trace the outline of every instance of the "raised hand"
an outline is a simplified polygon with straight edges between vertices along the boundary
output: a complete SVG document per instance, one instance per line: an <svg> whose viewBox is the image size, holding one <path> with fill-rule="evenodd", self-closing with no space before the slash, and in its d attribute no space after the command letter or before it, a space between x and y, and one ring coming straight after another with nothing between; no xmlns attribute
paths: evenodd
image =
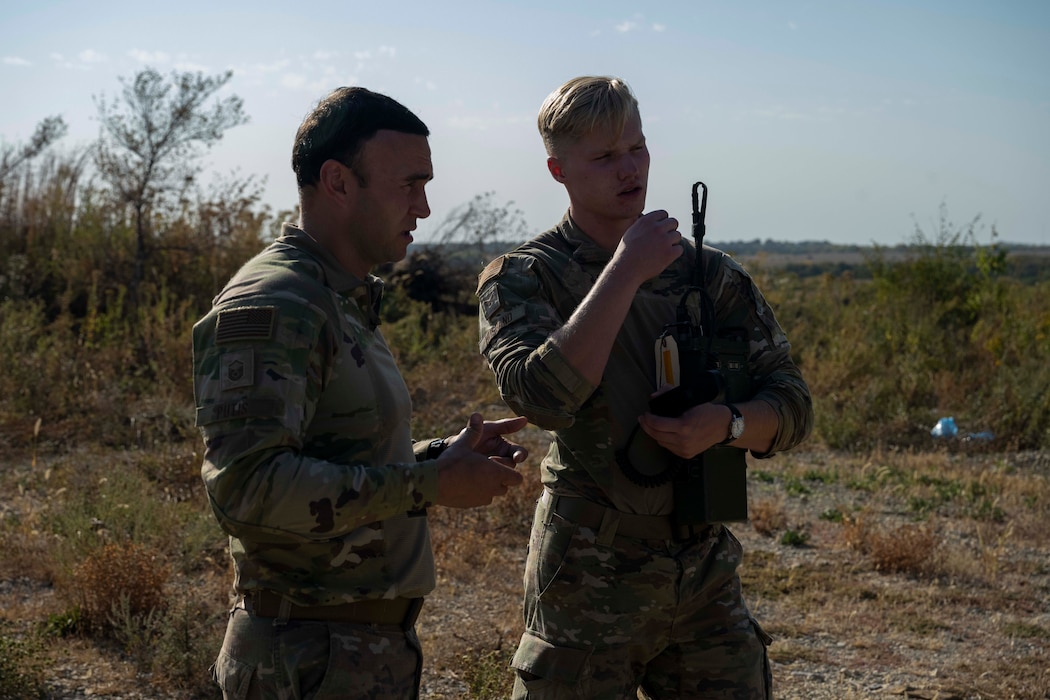
<svg viewBox="0 0 1050 700"><path fill-rule="evenodd" d="M681 234L678 230L678 221L670 216L665 210L655 210L639 217L625 232L614 253L612 264L629 272L639 285L646 280L658 275L673 261L683 253L681 245Z"/></svg>

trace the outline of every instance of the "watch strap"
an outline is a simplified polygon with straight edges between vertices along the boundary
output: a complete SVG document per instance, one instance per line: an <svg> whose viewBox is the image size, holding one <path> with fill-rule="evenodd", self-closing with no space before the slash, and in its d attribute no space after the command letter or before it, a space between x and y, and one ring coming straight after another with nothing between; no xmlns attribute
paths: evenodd
<svg viewBox="0 0 1050 700"><path fill-rule="evenodd" d="M444 452L448 445L444 438L438 438L431 441L428 446L425 453L425 459L436 459Z"/></svg>

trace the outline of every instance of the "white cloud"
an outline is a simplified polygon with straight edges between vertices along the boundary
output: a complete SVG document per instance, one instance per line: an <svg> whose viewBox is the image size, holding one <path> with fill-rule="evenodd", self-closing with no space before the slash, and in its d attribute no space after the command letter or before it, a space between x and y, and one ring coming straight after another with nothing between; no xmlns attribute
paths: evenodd
<svg viewBox="0 0 1050 700"><path fill-rule="evenodd" d="M437 90L437 84L431 80L425 79L419 76L413 76L413 83L418 86L422 86L426 90L433 92Z"/></svg>
<svg viewBox="0 0 1050 700"><path fill-rule="evenodd" d="M286 73L281 76L280 83L282 86L290 89L301 89L306 84L307 80L305 76L293 73Z"/></svg>
<svg viewBox="0 0 1050 700"><path fill-rule="evenodd" d="M91 69L93 65L103 63L108 61L108 57L105 55L92 49L85 49L77 54L75 59L68 58L63 54L56 52L49 53L49 56L55 63L58 67L66 69L86 71Z"/></svg>
<svg viewBox="0 0 1050 700"><path fill-rule="evenodd" d="M291 62L288 58L283 58L269 63L259 63L235 68L236 73L246 76L250 76L263 75L281 72L289 68Z"/></svg>
<svg viewBox="0 0 1050 700"><path fill-rule="evenodd" d="M172 66L177 70L183 72L192 72L211 73L212 71L209 66L185 60L179 60Z"/></svg>
<svg viewBox="0 0 1050 700"><path fill-rule="evenodd" d="M375 48L364 48L353 52L324 49L318 49L306 54L280 58L269 63L247 64L233 67L240 80L255 84L269 84L284 90L297 91L307 91L315 94L325 93L337 86L360 84L363 74L374 72L370 69L375 63L396 56L396 48L386 45ZM435 86L428 84L425 89L436 90Z"/></svg>
<svg viewBox="0 0 1050 700"><path fill-rule="evenodd" d="M485 119L478 116L453 116L446 121L447 125L454 129L473 130L479 130L483 131L488 129L490 123Z"/></svg>
<svg viewBox="0 0 1050 700"><path fill-rule="evenodd" d="M335 77L334 71L328 70L323 77L315 78L300 73L288 72L281 76L279 83L282 88L299 92L308 92L315 95L321 95L326 94L335 87L341 85L352 85L357 84L357 76L351 76L341 79Z"/></svg>
<svg viewBox="0 0 1050 700"><path fill-rule="evenodd" d="M93 49L85 49L78 54L77 57L80 62L84 64L89 64L102 63L108 61L108 57L105 55Z"/></svg>
<svg viewBox="0 0 1050 700"><path fill-rule="evenodd" d="M659 22L649 22L640 14L636 14L633 18L624 20L613 27L616 32L623 34L646 29L656 33L664 32L667 28L666 24Z"/></svg>
<svg viewBox="0 0 1050 700"><path fill-rule="evenodd" d="M789 21L787 26L790 30L794 31L798 29L798 25L793 21Z"/></svg>
<svg viewBox="0 0 1050 700"><path fill-rule="evenodd" d="M783 121L830 123L838 121L842 118L858 114L858 112L839 107L824 105L813 106L807 109L799 109L782 105L774 105L745 110L745 114L763 119Z"/></svg>
<svg viewBox="0 0 1050 700"><path fill-rule="evenodd" d="M156 64L165 65L171 60L170 55L163 51L150 51L138 49L132 49L127 53L131 58L143 64Z"/></svg>
<svg viewBox="0 0 1050 700"><path fill-rule="evenodd" d="M812 118L801 112L790 110L782 106L778 105L777 106L757 108L746 111L751 115L767 119L792 121L793 120L808 121Z"/></svg>
<svg viewBox="0 0 1050 700"><path fill-rule="evenodd" d="M29 61L20 57L12 56L5 56L2 60L3 64L7 65L16 66L29 66L33 64Z"/></svg>
<svg viewBox="0 0 1050 700"><path fill-rule="evenodd" d="M535 124L535 117L530 114L496 114L492 115L458 115L450 117L445 121L446 125L455 129L486 131L491 128L502 128L509 125L530 124Z"/></svg>

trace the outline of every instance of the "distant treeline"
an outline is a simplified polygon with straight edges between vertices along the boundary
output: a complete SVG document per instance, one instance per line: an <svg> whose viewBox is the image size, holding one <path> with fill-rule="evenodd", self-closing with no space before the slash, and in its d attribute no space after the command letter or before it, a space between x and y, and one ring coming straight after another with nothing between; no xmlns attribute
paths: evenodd
<svg viewBox="0 0 1050 700"><path fill-rule="evenodd" d="M833 275L851 274L858 279L872 279L872 263L913 259L929 252L929 246L921 243L904 243L892 246L841 244L824 241L784 241L754 239L747 241L705 241L709 245L726 252L750 269L756 267L775 269L805 278L828 274ZM1027 284L1050 280L1050 246L992 242L988 248L1004 253L1004 275ZM521 242L501 240L483 243L480 247L475 243L423 243L413 247L418 251L428 251L441 254L446 263L469 268L511 249ZM973 247L960 242L954 245Z"/></svg>

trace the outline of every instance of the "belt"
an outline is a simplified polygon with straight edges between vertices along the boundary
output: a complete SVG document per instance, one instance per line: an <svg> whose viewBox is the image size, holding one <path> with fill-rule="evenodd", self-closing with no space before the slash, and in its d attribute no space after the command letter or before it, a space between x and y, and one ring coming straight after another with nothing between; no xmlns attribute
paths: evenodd
<svg viewBox="0 0 1050 700"><path fill-rule="evenodd" d="M671 515L646 515L629 513L606 507L583 498L553 494L545 489L541 498L541 502L549 503L552 512L573 523L596 530L599 534L599 539L607 541L616 536L639 539L673 540L678 541L689 540L711 531L711 525L677 525Z"/></svg>
<svg viewBox="0 0 1050 700"><path fill-rule="evenodd" d="M333 605L303 606L292 603L279 594L269 590L257 589L246 592L242 597L245 609L255 615L262 617L285 618L291 620L305 620L338 622L360 624L399 625L405 630L412 629L423 606L424 598L369 599L355 602ZM282 615L282 607L286 608L286 613Z"/></svg>

